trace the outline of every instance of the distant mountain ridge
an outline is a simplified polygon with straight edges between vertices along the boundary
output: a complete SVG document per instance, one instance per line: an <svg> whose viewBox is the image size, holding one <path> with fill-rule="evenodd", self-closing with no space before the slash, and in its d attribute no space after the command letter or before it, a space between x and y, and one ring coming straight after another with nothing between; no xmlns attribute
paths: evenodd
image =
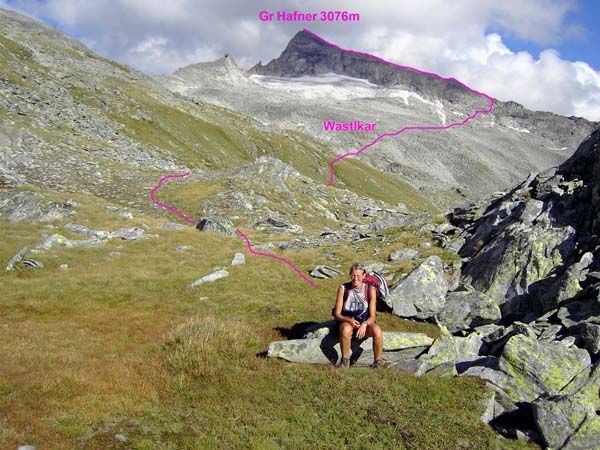
<svg viewBox="0 0 600 450"><path fill-rule="evenodd" d="M372 83L385 86L400 85L407 89L429 97L437 97L452 102L471 100L486 106L489 102L483 100L455 81L442 79L434 76L424 74L413 70L400 68L368 55L355 52L342 51L324 42L311 33L303 30L297 33L289 43L279 58L273 60L263 67L260 63L251 68L249 72L254 74L287 77L297 77L305 75L316 75L331 72L356 78L366 79Z"/></svg>

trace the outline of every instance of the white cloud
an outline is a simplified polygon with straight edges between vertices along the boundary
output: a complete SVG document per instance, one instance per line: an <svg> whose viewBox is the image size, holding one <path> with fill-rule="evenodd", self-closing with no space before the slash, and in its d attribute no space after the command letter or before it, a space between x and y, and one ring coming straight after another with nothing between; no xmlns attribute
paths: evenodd
<svg viewBox="0 0 600 450"><path fill-rule="evenodd" d="M171 72L184 65L217 58L228 51L246 68L261 60L265 63L280 53L294 34L305 26L343 47L368 52L399 63L457 78L472 87L504 100L515 100L530 108L584 116L589 119L600 120L600 74L585 63L565 61L555 51L547 50L537 55L513 51L505 45L501 36L513 36L547 46L577 34L581 29L566 22L566 15L580 4L575 0L424 0L379 0L375 2L341 2L337 0L148 0L98 0L91 2L80 0L12 0L10 7L60 24L64 30L82 40L99 54L129 64L148 73ZM315 12L329 9L343 9L361 14L360 23L261 23L258 19L258 11L297 10L303 12Z"/></svg>

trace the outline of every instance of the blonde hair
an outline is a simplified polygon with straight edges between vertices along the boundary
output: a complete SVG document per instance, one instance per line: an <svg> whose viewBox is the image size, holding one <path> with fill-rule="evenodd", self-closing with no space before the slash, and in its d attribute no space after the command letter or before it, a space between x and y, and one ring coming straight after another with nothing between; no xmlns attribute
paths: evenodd
<svg viewBox="0 0 600 450"><path fill-rule="evenodd" d="M350 275L352 275L352 272L355 270L362 270L365 275L366 273L366 269L359 263L355 263L350 267L349 274Z"/></svg>

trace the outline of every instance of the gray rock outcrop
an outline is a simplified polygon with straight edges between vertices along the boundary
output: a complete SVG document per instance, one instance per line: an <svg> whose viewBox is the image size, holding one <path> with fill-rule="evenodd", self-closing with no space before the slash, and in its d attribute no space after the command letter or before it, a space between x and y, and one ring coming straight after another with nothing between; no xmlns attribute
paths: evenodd
<svg viewBox="0 0 600 450"><path fill-rule="evenodd" d="M448 288L448 284L445 278L442 260L437 256L432 256L424 260L421 265L414 270L406 277L402 279L391 289L385 301L392 309L393 313L402 317L424 319L428 319L432 318L441 311L445 303L445 298Z"/></svg>
<svg viewBox="0 0 600 450"><path fill-rule="evenodd" d="M229 218L225 217L213 216L209 216L201 219L196 226L197 230L208 232L214 232L224 234L230 236L235 236L235 227L233 223Z"/></svg>

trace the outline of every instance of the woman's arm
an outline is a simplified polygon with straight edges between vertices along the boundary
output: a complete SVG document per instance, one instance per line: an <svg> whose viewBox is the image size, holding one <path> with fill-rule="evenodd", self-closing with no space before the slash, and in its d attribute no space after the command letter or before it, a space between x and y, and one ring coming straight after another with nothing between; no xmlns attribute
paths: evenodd
<svg viewBox="0 0 600 450"><path fill-rule="evenodd" d="M358 321L350 317L344 316L342 314L343 303L344 287L340 286L337 293L336 302L332 314L335 320L342 322L347 322L351 324L356 329L359 325Z"/></svg>

